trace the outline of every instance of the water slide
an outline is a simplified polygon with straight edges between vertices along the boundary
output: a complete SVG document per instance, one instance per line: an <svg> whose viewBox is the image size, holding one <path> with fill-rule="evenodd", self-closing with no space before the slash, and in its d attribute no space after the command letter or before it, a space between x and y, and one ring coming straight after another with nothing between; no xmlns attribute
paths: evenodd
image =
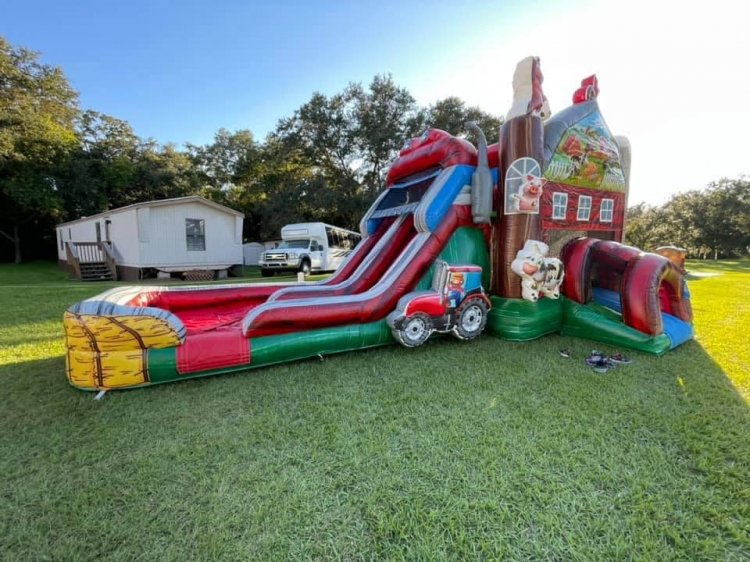
<svg viewBox="0 0 750 562"><path fill-rule="evenodd" d="M75 306L77 311L96 314L103 310L94 303L109 303L129 307L146 307L168 311L177 315L188 333L192 334L239 324L249 310L264 303L273 295L285 289L299 287L297 283L255 283L194 287L133 286L114 288ZM391 229L392 222L382 222L374 232L363 239L334 273L325 280L304 286L321 288L338 285L348 280L360 267L364 261L372 261L380 253L373 253Z"/></svg>
<svg viewBox="0 0 750 562"><path fill-rule="evenodd" d="M413 217L409 215L403 215L391 221L385 232L360 263L349 275L340 277L336 282L329 282L324 284L308 286L294 286L281 289L273 293L267 302L286 300L355 294L368 289L382 276L385 271L396 258L399 252L416 234L414 230Z"/></svg>
<svg viewBox="0 0 750 562"><path fill-rule="evenodd" d="M490 334L513 340L531 339L552 331L659 354L692 338L692 312L684 274L664 258L606 240L578 239L566 245L560 257L565 269L560 299L521 299L523 284L530 275L520 275L511 265L528 241L540 245L553 230L609 230L604 237L620 239L628 183L615 172L629 168L621 141L613 139L597 111L594 121L578 116L558 132L570 136L552 143L552 130L540 119L545 107L539 61L531 56L520 63L514 76L514 108L501 131L501 144L489 146L478 127L468 127L479 137L479 151L466 141L433 128L406 143L386 175L385 188L360 222L363 240L333 276L319 283L277 283L192 287L120 287L72 306L64 313L67 377L72 386L87 390L129 388L238 371L306 358L395 343L386 319L406 294L428 287L430 266L439 258L450 264L475 264L486 274L482 284L494 292L488 324ZM596 198L611 199L613 224L603 227L594 220L546 221L555 208L552 195L558 191L575 195L582 189L592 190ZM505 212L504 202L528 183L544 179L533 170L543 163L553 188L523 210ZM578 108L595 106L598 89L595 77L588 77L573 99ZM544 294L548 283L561 280L562 270L556 265L545 272ZM547 140L559 176L557 184L548 175ZM604 185L605 179L613 189L625 181L625 194L612 199ZM524 161L522 174L513 165Z"/></svg>
<svg viewBox="0 0 750 562"><path fill-rule="evenodd" d="M378 281L364 292L347 295L328 294L320 296L314 294L292 300L269 302L250 311L243 321L243 330L247 338L354 323L366 323L381 319L393 310L401 297L413 289L430 267L459 225L470 224L470 209L449 208L436 232L419 232L409 241L392 264Z"/></svg>
<svg viewBox="0 0 750 562"><path fill-rule="evenodd" d="M473 226L469 192L477 162L476 150L471 144L441 131L433 131L409 143L389 171L387 187L362 219L361 228L366 236L335 274L323 282L311 284L255 284L202 287L127 287L114 289L70 307L64 318L68 347L68 378L72 385L87 389L124 388L241 369L322 353L331 353L393 342L383 318L393 310L399 299L427 277L428 270L462 226ZM472 232L459 235L461 249L486 248L481 230L464 228ZM481 262L481 251L474 257Z"/></svg>
<svg viewBox="0 0 750 562"><path fill-rule="evenodd" d="M352 323L363 323L383 318L395 307L399 298L412 289L427 271L458 226L471 224L471 217L466 215L466 205L453 206L459 195L471 181L473 166L457 165L424 176L418 173L417 179L392 185L390 191L391 197L381 197L365 216L364 223L371 222L370 228L377 229L380 222L395 216L396 220L354 273L346 281L329 286L286 288L273 295L266 303L251 310L243 320L243 331L247 337L289 332Z"/></svg>

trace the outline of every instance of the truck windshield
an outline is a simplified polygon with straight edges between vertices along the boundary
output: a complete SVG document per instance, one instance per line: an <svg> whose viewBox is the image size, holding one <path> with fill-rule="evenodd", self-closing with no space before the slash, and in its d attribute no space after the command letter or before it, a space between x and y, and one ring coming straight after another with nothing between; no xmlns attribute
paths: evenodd
<svg viewBox="0 0 750 562"><path fill-rule="evenodd" d="M308 249L310 242L308 238L303 240L284 240L279 246L279 248Z"/></svg>

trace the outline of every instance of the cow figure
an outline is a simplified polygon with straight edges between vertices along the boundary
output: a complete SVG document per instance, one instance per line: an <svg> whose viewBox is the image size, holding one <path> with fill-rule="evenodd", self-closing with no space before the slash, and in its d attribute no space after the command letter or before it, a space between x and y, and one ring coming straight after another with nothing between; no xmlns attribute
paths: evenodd
<svg viewBox="0 0 750 562"><path fill-rule="evenodd" d="M533 240L527 240L523 248L517 252L516 257L511 264L511 270L521 277L522 298L531 302L536 302L542 297L557 299L560 295L560 286L564 277L564 270L562 262L558 259L546 257L549 247L544 242Z"/></svg>

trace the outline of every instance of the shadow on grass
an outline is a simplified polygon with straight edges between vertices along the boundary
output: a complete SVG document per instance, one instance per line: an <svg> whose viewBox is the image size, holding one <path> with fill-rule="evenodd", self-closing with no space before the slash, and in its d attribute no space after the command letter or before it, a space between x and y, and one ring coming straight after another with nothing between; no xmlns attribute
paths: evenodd
<svg viewBox="0 0 750 562"><path fill-rule="evenodd" d="M598 376L582 363L593 343L555 336L519 345L485 337L470 343L443 338L411 350L393 346L222 376L108 394L101 403L66 385L62 357L0 367L0 382L4 388L0 405L0 487L8 492L2 497L0 554L10 558L96 559L104 544L113 558L135 558L158 550L167 558L287 559L292 558L357 558L368 552L373 558L580 558L713 559L741 558L748 552L750 428L749 408L719 367L695 341L660 358L634 353L634 364ZM570 347L573 359L561 359L556 350Z"/></svg>

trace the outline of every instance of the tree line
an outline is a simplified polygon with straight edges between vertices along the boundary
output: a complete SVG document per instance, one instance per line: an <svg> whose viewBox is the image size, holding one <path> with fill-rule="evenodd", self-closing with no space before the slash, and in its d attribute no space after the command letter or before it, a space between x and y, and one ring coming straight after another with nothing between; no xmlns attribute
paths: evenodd
<svg viewBox="0 0 750 562"><path fill-rule="evenodd" d="M261 141L249 130L218 130L210 144L177 146L140 138L126 121L78 106L78 97L60 68L42 63L38 53L12 45L0 36L0 261L54 257L55 249L54 224L138 202L197 194L246 213L244 240L277 238L281 227L290 222L323 221L355 230L360 218L382 188L387 167L406 139L416 136L429 125L460 135L467 120L476 121L491 139L496 136L502 120L454 97L443 99L428 107L420 107L408 91L397 85L389 75L376 75L367 86L354 82L335 95L316 93L290 116L279 120L275 128ZM750 182L743 178L712 183L707 189L675 195L665 206L634 205L627 212L626 241L646 250L669 243L686 247L692 256L713 257L747 254L750 243Z"/></svg>
<svg viewBox="0 0 750 562"><path fill-rule="evenodd" d="M632 206L627 210L625 236L628 243L645 250L652 250L661 245L676 245L686 249L690 257L705 259L745 256L750 252L750 180L746 176L735 179L722 179L701 190L695 190L673 195L665 205L653 206L642 203Z"/></svg>
<svg viewBox="0 0 750 562"><path fill-rule="evenodd" d="M498 131L500 118L466 105L461 99L450 97L421 108L407 90L395 84L390 75L376 75L367 86L355 82L330 97L317 92L289 117L282 118L264 140L257 139L250 130L217 130L212 142L204 145L190 144L180 147L140 138L126 121L89 109L80 109L77 96L60 68L42 63L38 53L12 45L0 36L0 242L1 260L55 256L54 224L142 201L198 194L246 213L244 239L249 240L276 238L282 225L302 221L324 221L353 229L382 187L388 163L394 158L404 141L430 126L461 134L468 119L478 121L485 131Z"/></svg>

